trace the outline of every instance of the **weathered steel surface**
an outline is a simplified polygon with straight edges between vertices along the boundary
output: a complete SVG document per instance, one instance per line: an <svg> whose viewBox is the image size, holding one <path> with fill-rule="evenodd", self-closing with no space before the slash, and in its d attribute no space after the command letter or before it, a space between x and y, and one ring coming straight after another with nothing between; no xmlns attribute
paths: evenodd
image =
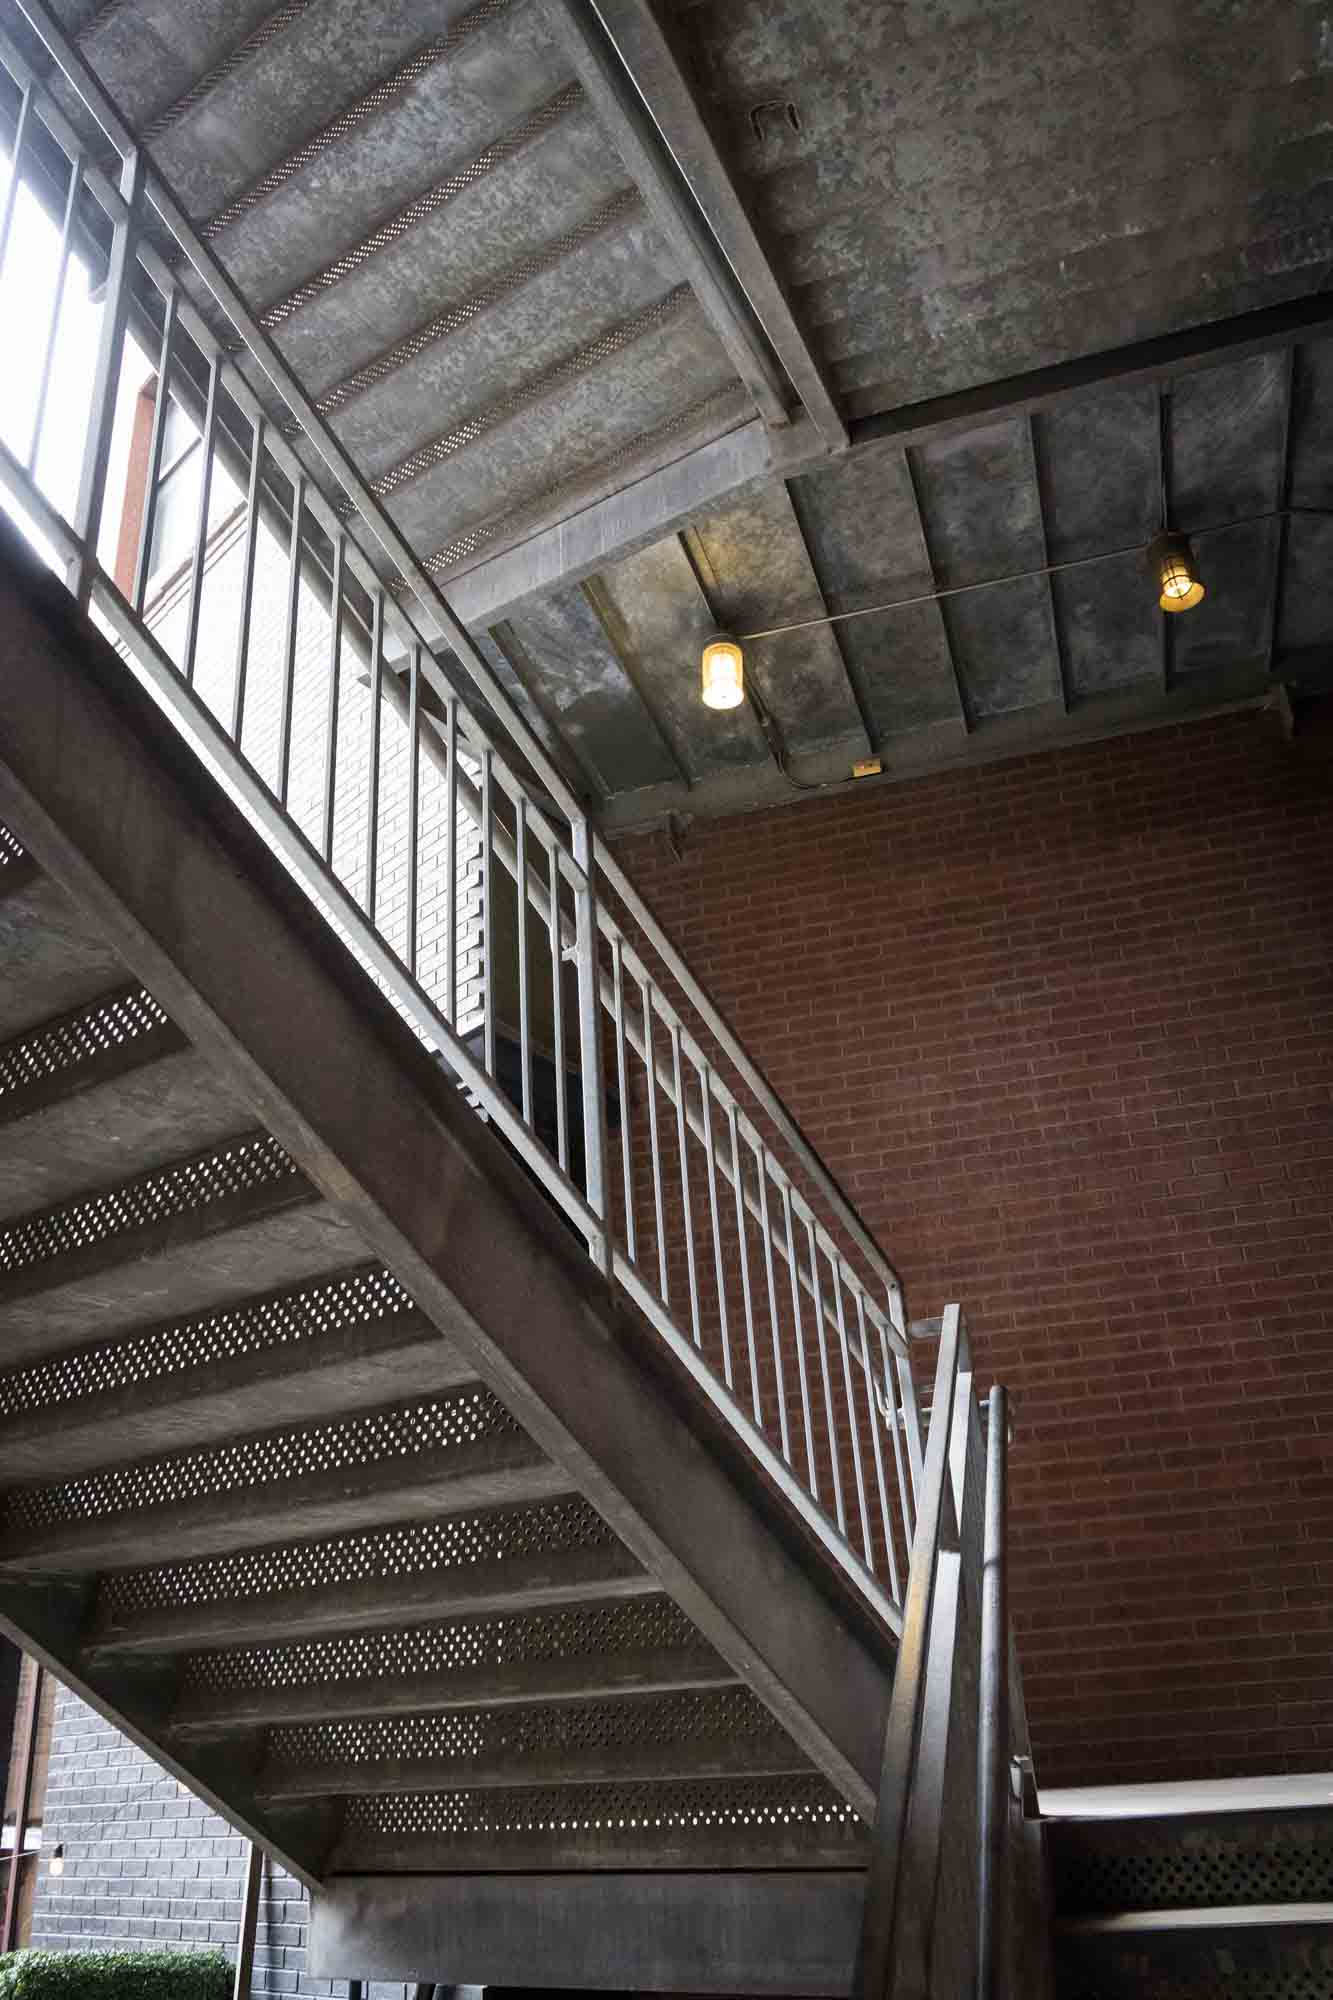
<svg viewBox="0 0 1333 2000"><path fill-rule="evenodd" d="M412 1979L641 1992L841 1995L849 1990L864 1877L846 1869L824 1873L625 1875L586 1877L419 1878L399 1883L354 1874L338 1878L314 1901L311 1947L311 1970L377 1979Z"/></svg>

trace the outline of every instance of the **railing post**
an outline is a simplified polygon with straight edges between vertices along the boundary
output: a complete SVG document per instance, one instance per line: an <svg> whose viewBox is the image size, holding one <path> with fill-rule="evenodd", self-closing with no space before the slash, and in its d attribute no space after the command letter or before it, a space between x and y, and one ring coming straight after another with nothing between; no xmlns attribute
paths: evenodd
<svg viewBox="0 0 1333 2000"><path fill-rule="evenodd" d="M1007 1397L1004 1387L991 1387L988 1410L981 1619L978 1747L978 1920L976 2000L1005 2000L1008 1907L1007 1841L1009 1828L1009 1649L1007 1590Z"/></svg>
<svg viewBox="0 0 1333 2000"><path fill-rule="evenodd" d="M253 1979L255 1946L264 1861L264 1851L252 1841L249 1846L238 1933L237 1956L233 1984L233 2000L250 2000Z"/></svg>
<svg viewBox="0 0 1333 2000"><path fill-rule="evenodd" d="M30 1707L26 1716L16 1772L12 1776L10 1791L15 1800L14 1842L5 1883L3 1915L0 1919L0 1956L17 1948L19 1906L38 1740L44 1685L44 1668L34 1662Z"/></svg>
<svg viewBox="0 0 1333 2000"><path fill-rule="evenodd" d="M589 819L580 815L572 826L572 853L583 877L575 892L575 911L581 1079L586 1201L601 1224L600 1244L592 1247L595 1262L608 1277L613 1269L613 1235L608 1197L606 1112L599 967L599 934L596 900L596 843ZM558 896L558 871L552 870L552 893ZM558 1088L564 1092L565 1078L557 1078Z"/></svg>
<svg viewBox="0 0 1333 2000"><path fill-rule="evenodd" d="M119 186L126 208L115 220L92 391L90 422L84 446L77 502L71 524L79 549L68 565L66 581L81 610L87 611L97 556L124 347L130 280L134 267L145 181L144 155L136 146L124 156Z"/></svg>
<svg viewBox="0 0 1333 2000"><path fill-rule="evenodd" d="M865 1908L854 1990L858 2000L920 1994L927 1938L933 1919L942 1832L939 1789L921 1769L923 1739L939 1734L929 1726L928 1709L940 1699L939 1653L952 1645L953 1616L937 1619L937 1586L947 1563L956 1590L958 1562L950 1465L956 1386L963 1337L959 1307L945 1308L898 1658L885 1733L878 1813L867 1878ZM939 1609L950 1610L941 1592Z"/></svg>

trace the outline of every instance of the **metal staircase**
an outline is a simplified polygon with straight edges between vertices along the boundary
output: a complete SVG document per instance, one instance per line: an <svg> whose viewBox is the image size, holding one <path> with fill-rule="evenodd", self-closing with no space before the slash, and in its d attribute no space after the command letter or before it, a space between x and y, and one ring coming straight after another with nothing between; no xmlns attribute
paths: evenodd
<svg viewBox="0 0 1333 2000"><path fill-rule="evenodd" d="M976 1713L1007 1655L1007 1618L985 1595L1004 1552L979 1522L983 1453L958 1315L947 1322L931 1433L923 1440L897 1274L626 879L542 735L440 594L421 494L454 495L451 432L370 477L285 308L297 265L261 234L240 288L237 244L284 215L310 258L327 255L321 136L252 177L278 106L255 52L328 19L298 5L220 54L212 8L183 25L172 104L121 110L84 52L143 30L134 0L102 6L73 40L50 8L28 0L0 52L16 93L17 171L0 212L0 265L20 190L60 223L52 326L72 259L96 301L92 368L61 385L86 420L72 488L44 478L39 435L57 342L49 338L29 457L0 442L0 486L62 582L0 520L0 1421L0 1625L316 1890L313 1961L329 1975L716 1991L846 1992L860 1947L869 1991L940 1994L984 1944L990 1905L1004 1903L1010 1765L1022 1704ZM412 9L395 12L396 80L332 115L350 81L339 37L290 86L307 126L411 156L415 85L457 57L464 109L512 89L510 36L547 13L485 4L413 54ZM116 521L107 488L136 342L155 357L142 510ZM183 556L165 584L155 570L171 453L198 471ZM907 1879L950 1951L895 1936ZM560 109L485 168L519 158L583 102L547 62ZM173 145L195 221L142 148ZM381 215L389 181L339 186ZM486 178L479 166L437 196L440 210ZM208 116L215 89L233 105L234 128Z"/></svg>
<svg viewBox="0 0 1333 2000"><path fill-rule="evenodd" d="M1167 2000L1212 2000L1223 1994L1242 2000L1315 2000L1333 1988L1333 1814L1325 1807L1237 1809L1112 1819L1052 1819L1047 1830L1057 1931L1058 1994L1061 2000L1123 2000L1148 1992Z"/></svg>
<svg viewBox="0 0 1333 2000"><path fill-rule="evenodd" d="M894 1645L756 1466L739 1465L712 1408L683 1377L664 1378L653 1332L616 1296L526 1177L343 949L319 929L255 832L172 753L171 732L56 583L39 575L6 530L0 949L4 1489L0 1531L0 1623L313 1884L350 1872L860 1869Z"/></svg>

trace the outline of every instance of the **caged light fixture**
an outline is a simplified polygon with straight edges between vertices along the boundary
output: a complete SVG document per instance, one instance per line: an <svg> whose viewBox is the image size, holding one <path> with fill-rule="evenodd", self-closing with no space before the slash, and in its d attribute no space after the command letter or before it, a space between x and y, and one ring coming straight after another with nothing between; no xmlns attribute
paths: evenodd
<svg viewBox="0 0 1333 2000"><path fill-rule="evenodd" d="M1194 608L1205 597L1205 588L1198 576L1191 544L1187 535L1164 530L1154 538L1148 549L1148 564L1158 584L1160 608L1165 612L1177 613Z"/></svg>
<svg viewBox="0 0 1333 2000"><path fill-rule="evenodd" d="M1147 564L1157 586L1159 607L1165 613L1179 613L1195 608L1205 597L1205 588L1199 577L1189 536L1170 529L1168 497L1172 451L1170 395L1159 388L1157 395L1158 436L1158 467L1160 487L1161 528L1147 548Z"/></svg>
<svg viewBox="0 0 1333 2000"><path fill-rule="evenodd" d="M745 698L742 648L726 633L716 632L706 641L702 656L702 698L706 706L716 710L726 710L739 706Z"/></svg>
<svg viewBox="0 0 1333 2000"><path fill-rule="evenodd" d="M57 1844L53 1850L49 1862L49 1874L53 1877L59 1877L63 1875L65 1866L63 1844Z"/></svg>

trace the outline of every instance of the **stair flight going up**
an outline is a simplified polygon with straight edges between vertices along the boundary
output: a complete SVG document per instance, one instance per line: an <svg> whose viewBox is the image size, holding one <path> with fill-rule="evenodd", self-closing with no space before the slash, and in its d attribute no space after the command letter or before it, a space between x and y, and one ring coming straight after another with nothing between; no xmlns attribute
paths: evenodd
<svg viewBox="0 0 1333 2000"><path fill-rule="evenodd" d="M841 1883L864 1868L895 1646L771 1490L529 1181L210 782L102 640L5 534L0 662L0 1425L0 1625L314 1887L347 1875L791 1870Z"/></svg>

